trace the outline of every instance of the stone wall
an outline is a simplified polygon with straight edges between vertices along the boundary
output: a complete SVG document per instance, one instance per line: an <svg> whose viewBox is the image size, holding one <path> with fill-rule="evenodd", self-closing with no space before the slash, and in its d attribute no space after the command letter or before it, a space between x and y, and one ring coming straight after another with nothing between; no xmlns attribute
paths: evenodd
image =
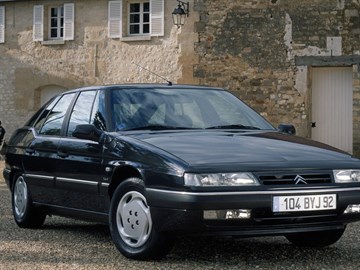
<svg viewBox="0 0 360 270"><path fill-rule="evenodd" d="M199 42L194 46L200 60L194 71L194 76L199 79L200 83L228 88L253 107L276 126L282 122L293 123L296 127L298 136L311 137L311 75L311 65L296 66L296 57L311 56L317 57L322 56L360 55L360 20L359 13L360 1L330 0L235 0L231 1L221 0L214 1L206 0L196 0L195 9L199 14L199 20L195 26L195 30L199 35ZM360 156L359 143L360 139L359 120L358 86L354 88L354 153ZM354 84L358 85L358 71L354 69ZM335 57L332 62L325 65L337 66ZM357 65L357 63L348 63L348 65ZM339 67L345 63L338 63Z"/></svg>
<svg viewBox="0 0 360 270"><path fill-rule="evenodd" d="M137 66L137 64L174 82L189 83L197 83L193 76L193 66L196 60L194 56L194 44L196 37L194 30L194 20L198 18L192 13L185 26L179 29L173 25L171 14L177 4L176 0L165 0L165 35L160 37L153 37L149 40L128 40L112 39L108 37L108 0L75 0L75 39L64 44L46 44L32 41L33 5L45 5L45 11L51 5L57 4L61 5L69 1L60 1L40 0L36 1L6 2L0 4L6 7L6 39L4 44L0 44L0 118L7 130L7 138L14 129L22 125L34 111L39 108L39 92L43 88L50 85L57 85L66 89L89 85L115 84L122 83L166 83L164 80Z"/></svg>
<svg viewBox="0 0 360 270"><path fill-rule="evenodd" d="M13 92L15 77L15 73L14 68L10 68L4 63L10 63L12 59L6 56L4 50L0 50L0 109L0 120L2 121L2 125L6 128L6 139L15 127L18 120L19 121L16 110ZM19 120L23 121L23 119Z"/></svg>
<svg viewBox="0 0 360 270"><path fill-rule="evenodd" d="M32 40L33 5L54 3L63 4L68 1L37 0L31 1L1 2L6 8L6 42L0 45L0 118L8 131L7 136L16 128L22 125L39 106L39 92L47 86L57 86L67 89L88 85L123 83L161 83L165 81L135 65L138 64L176 83L203 84L227 88L253 107L276 126L282 122L295 124L298 136L311 137L311 68L315 65L297 61L302 57L327 57L328 62L321 65L353 65L354 109L353 115L354 153L360 156L360 77L358 68L359 60L337 62L340 56L360 56L360 30L359 1L331 0L190 0L190 14L184 27L178 28L172 25L171 12L177 4L176 0L165 0L165 35L161 37L153 37L149 40L134 41L107 38L108 0L75 0L75 39L59 45L46 45Z"/></svg>

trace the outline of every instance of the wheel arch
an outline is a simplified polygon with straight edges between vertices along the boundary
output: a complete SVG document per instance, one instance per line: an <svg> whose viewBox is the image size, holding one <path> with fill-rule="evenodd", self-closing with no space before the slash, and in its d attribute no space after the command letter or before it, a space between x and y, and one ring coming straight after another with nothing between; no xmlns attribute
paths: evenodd
<svg viewBox="0 0 360 270"><path fill-rule="evenodd" d="M112 198L113 195L118 185L122 183L124 181L130 178L138 178L143 179L141 172L137 169L131 166L127 165L116 168L114 171L108 190L109 197Z"/></svg>
<svg viewBox="0 0 360 270"><path fill-rule="evenodd" d="M9 185L10 191L12 191L14 186L14 184L18 176L23 174L23 171L18 168L12 168L9 175Z"/></svg>

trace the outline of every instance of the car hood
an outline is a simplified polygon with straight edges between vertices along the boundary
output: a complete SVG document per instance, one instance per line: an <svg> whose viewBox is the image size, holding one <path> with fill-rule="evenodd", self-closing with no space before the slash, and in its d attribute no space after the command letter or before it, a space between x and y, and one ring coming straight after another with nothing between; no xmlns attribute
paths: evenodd
<svg viewBox="0 0 360 270"><path fill-rule="evenodd" d="M274 131L269 132L251 131L240 132L212 131L190 131L186 132L160 132L136 134L130 136L163 150L181 159L186 162L191 166L197 166L215 164L227 164L240 163L257 164L262 163L265 168L270 163L276 163L284 165L284 162L289 162L296 166L307 164L313 166L315 162L330 164L334 161L347 162L353 160L350 155L332 147L321 143L295 136L293 136Z"/></svg>

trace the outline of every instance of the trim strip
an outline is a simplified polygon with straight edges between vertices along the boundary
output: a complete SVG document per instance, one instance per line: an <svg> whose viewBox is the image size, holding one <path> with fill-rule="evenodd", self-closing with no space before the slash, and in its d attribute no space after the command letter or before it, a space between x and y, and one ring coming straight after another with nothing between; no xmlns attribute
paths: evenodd
<svg viewBox="0 0 360 270"><path fill-rule="evenodd" d="M47 180L54 180L55 178L56 177L42 175L28 174L24 174L25 177L34 178L42 179Z"/></svg>
<svg viewBox="0 0 360 270"><path fill-rule="evenodd" d="M356 188L340 188L328 189L306 190L292 190L270 191L248 191L226 192L188 192L174 191L150 188L146 189L147 191L154 192L172 194L176 195L191 196L225 196L248 195L264 195L287 194L296 194L321 193L325 193L344 192L359 191L360 193L360 187Z"/></svg>
<svg viewBox="0 0 360 270"><path fill-rule="evenodd" d="M64 178L60 177L56 178L56 177L42 175L28 174L24 174L25 177L41 179L48 180L54 180L57 182L62 182L79 184L83 184L92 186L96 186L100 183L91 181L83 180L68 178ZM107 183L101 183L102 186L107 187L110 185Z"/></svg>
<svg viewBox="0 0 360 270"><path fill-rule="evenodd" d="M66 178L56 178L56 182L67 182L71 183L84 184L93 186L97 186L98 184L98 182L95 182L83 180L74 179Z"/></svg>

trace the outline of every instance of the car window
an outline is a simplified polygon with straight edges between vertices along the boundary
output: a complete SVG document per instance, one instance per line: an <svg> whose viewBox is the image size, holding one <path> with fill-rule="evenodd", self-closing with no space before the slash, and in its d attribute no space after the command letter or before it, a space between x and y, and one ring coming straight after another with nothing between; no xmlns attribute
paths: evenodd
<svg viewBox="0 0 360 270"><path fill-rule="evenodd" d="M258 127L262 125L257 121L262 119L253 114L248 113L244 113L244 111L239 109L238 104L234 103L226 97L218 96L211 96L206 100L215 108L217 108L217 114L219 123L223 126L225 122L230 125L235 123L240 125L247 126L251 126ZM245 106L244 109L245 111Z"/></svg>
<svg viewBox="0 0 360 270"><path fill-rule="evenodd" d="M91 113L90 123L94 125L97 128L101 130L106 131L107 129L106 117L105 112L106 112L105 107L105 91L98 91L93 107L92 114Z"/></svg>
<svg viewBox="0 0 360 270"><path fill-rule="evenodd" d="M56 136L60 135L63 122L68 107L75 95L75 93L70 93L72 94L66 94L61 97L61 98L49 114L44 124L39 133L43 135L51 135Z"/></svg>
<svg viewBox="0 0 360 270"><path fill-rule="evenodd" d="M40 118L45 118L46 120L46 117L49 112L56 103L59 98L60 97L54 97L43 105L28 121L25 125L26 126L34 126L35 124L36 123L42 119Z"/></svg>
<svg viewBox="0 0 360 270"><path fill-rule="evenodd" d="M35 120L36 120L34 127L37 132L39 132L45 121L49 113L58 101L60 97L57 97L51 101L46 107L44 110L39 110L37 114L30 120L28 125L32 127L31 122Z"/></svg>
<svg viewBox="0 0 360 270"><path fill-rule="evenodd" d="M67 136L71 136L77 125L84 124L89 124L90 122L90 118L96 92L97 91L83 91L85 92L81 92L77 99L70 117L69 123L68 125Z"/></svg>
<svg viewBox="0 0 360 270"><path fill-rule="evenodd" d="M220 90L177 89L121 89L112 91L110 111L114 122L115 131L148 128L168 128L172 129L177 128L196 129L219 128L256 129L273 129L273 127L263 118L233 95L228 92Z"/></svg>

